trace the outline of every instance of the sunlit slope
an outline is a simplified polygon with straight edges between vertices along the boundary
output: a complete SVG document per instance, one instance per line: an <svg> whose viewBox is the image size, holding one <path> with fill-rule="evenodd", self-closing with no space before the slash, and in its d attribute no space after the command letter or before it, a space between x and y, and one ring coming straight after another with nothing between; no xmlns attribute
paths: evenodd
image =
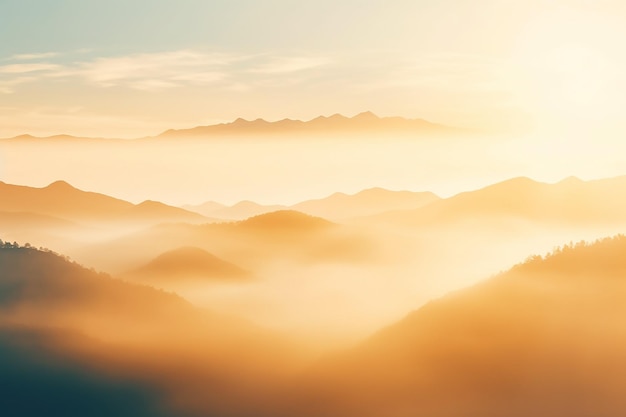
<svg viewBox="0 0 626 417"><path fill-rule="evenodd" d="M207 202L201 205L193 206L183 206L183 208L211 217L237 220L275 211L289 209L332 220L341 220L354 217L373 215L393 210L401 210L416 209L439 199L434 193L428 192L394 191L378 188L370 188L351 195L339 192L324 198L308 200L290 206L272 205L263 205L248 201L242 201L229 207L225 207L215 202Z"/></svg>
<svg viewBox="0 0 626 417"><path fill-rule="evenodd" d="M245 200L237 203L231 206L224 206L218 203L211 202L207 202L197 206L183 206L183 208L211 217L228 220L243 220L247 218L274 211L286 209L286 206L278 205L263 205L250 201Z"/></svg>
<svg viewBox="0 0 626 417"><path fill-rule="evenodd" d="M69 220L91 223L115 222L138 223L152 223L166 221L176 221L194 223L202 223L210 220L201 215L154 201L146 201L136 205L129 202L104 195L80 190L63 181L57 181L47 186L42 188L13 185L0 182L0 211L11 212L25 212L51 216Z"/></svg>
<svg viewBox="0 0 626 417"><path fill-rule="evenodd" d="M521 176L474 191L466 192L435 202L417 210L389 212L361 220L407 226L423 226L447 224L469 219L486 220L493 218L512 218L566 226L601 225L626 222L626 177L619 177L589 181L583 181L574 177L552 184L538 182Z"/></svg>
<svg viewBox="0 0 626 417"><path fill-rule="evenodd" d="M169 282L174 283L188 281L196 281L208 283L213 282L244 281L251 276L249 272L229 262L223 260L202 249L194 247L181 247L161 254L145 265L127 273L124 277L148 283L158 283Z"/></svg>
<svg viewBox="0 0 626 417"><path fill-rule="evenodd" d="M313 215L331 219L343 219L351 217L365 216L392 210L415 209L440 199L436 195L430 192L391 191L381 188L371 188L352 195L348 195L343 193L336 193L324 199L310 200L292 206L293 209Z"/></svg>
<svg viewBox="0 0 626 417"><path fill-rule="evenodd" d="M456 416L622 416L626 410L623 388L626 377L626 238L622 235L590 245L567 246L544 259L537 257L483 283L431 302L396 324L381 331L359 347L321 363L293 392L297 400L291 405L303 416L377 416L406 417L418 415L451 417Z"/></svg>

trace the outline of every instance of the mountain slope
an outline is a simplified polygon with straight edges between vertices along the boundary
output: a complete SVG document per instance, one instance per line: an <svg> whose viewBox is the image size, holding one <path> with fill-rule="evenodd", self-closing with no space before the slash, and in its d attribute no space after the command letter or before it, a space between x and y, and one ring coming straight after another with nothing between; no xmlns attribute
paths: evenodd
<svg viewBox="0 0 626 417"><path fill-rule="evenodd" d="M249 276L249 272L229 262L223 260L202 249L194 247L182 247L161 254L145 265L130 272L126 277L142 281L146 283L169 282L178 282L190 280L199 280L204 282L239 281Z"/></svg>
<svg viewBox="0 0 626 417"><path fill-rule="evenodd" d="M382 212L394 210L415 209L438 200L439 198L434 193L428 192L393 191L387 190L380 188L373 188L361 191L353 195L348 195L341 193L336 193L326 198L306 201L297 204L291 207L292 209L316 216L331 219L343 219L351 217L367 216Z"/></svg>
<svg viewBox="0 0 626 417"><path fill-rule="evenodd" d="M367 216L394 210L416 209L439 199L433 192L392 191L381 188L370 188L351 195L339 192L324 198L308 200L290 206L274 205L263 205L248 201L242 201L230 207L226 207L214 202L209 202L196 206L184 206L182 207L207 216L233 220L242 220L262 214L283 210L293 210L335 221L356 217Z"/></svg>
<svg viewBox="0 0 626 417"><path fill-rule="evenodd" d="M229 207L224 207L215 211L211 212L210 216L220 218L234 220L241 220L267 213L286 209L286 206L278 205L262 205L249 201L241 201Z"/></svg>
<svg viewBox="0 0 626 417"><path fill-rule="evenodd" d="M620 236L587 245L567 246L545 259L537 257L481 284L431 302L396 324L380 332L356 349L323 362L301 381L294 393L295 401L291 406L306 411L302 416L387 416L402 417L425 415L434 417L487 416L620 416L626 409L626 400L621 393L626 377L626 287L626 237Z"/></svg>
<svg viewBox="0 0 626 417"><path fill-rule="evenodd" d="M160 203L147 201L137 205L102 194L82 191L63 181L57 181L47 186L42 188L13 185L0 182L0 211L33 213L61 218L67 220L87 222L138 222L184 221L194 223L211 221L198 214Z"/></svg>
<svg viewBox="0 0 626 417"><path fill-rule="evenodd" d="M8 385L2 392L16 395L2 400L3 414L32 417L52 412L69 417L92 415L201 416L252 415L268 395L301 359L299 350L281 335L260 329L242 320L198 309L176 295L114 279L86 269L56 254L0 243L0 367L0 383ZM20 405L18 399L28 402Z"/></svg>
<svg viewBox="0 0 626 417"><path fill-rule="evenodd" d="M437 201L415 210L394 211L362 219L366 222L381 222L405 226L420 226L437 225L470 219L515 218L554 224L582 226L626 222L626 183L626 177L618 177L598 180L584 181L571 177L554 184L543 183L522 177L508 180L478 190L461 193L449 198Z"/></svg>

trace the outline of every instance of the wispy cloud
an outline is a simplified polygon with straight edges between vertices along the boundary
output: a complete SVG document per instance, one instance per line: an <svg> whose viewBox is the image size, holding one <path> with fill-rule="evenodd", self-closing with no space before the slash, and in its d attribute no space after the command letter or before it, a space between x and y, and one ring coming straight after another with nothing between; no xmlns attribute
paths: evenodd
<svg viewBox="0 0 626 417"><path fill-rule="evenodd" d="M0 94L11 94L15 92L15 87L19 85L35 81L38 78L32 77L23 76L5 80L0 80Z"/></svg>
<svg viewBox="0 0 626 417"><path fill-rule="evenodd" d="M47 63L28 63L26 64L15 64L0 66L0 74L21 74L25 73L38 72L53 71L61 68L59 65Z"/></svg>
<svg viewBox="0 0 626 417"><path fill-rule="evenodd" d="M323 66L330 63L329 59L325 57L301 57L286 57L272 58L269 62L263 63L249 71L252 72L267 74L283 74L303 71Z"/></svg>
<svg viewBox="0 0 626 417"><path fill-rule="evenodd" d="M107 58L99 58L93 61L79 64L74 70L75 75L81 76L88 81L104 87L123 85L133 88L145 89L146 86L171 87L179 86L185 83L198 84L212 83L225 77L227 67L236 59L227 55L219 54L208 54L185 50L172 52L133 55Z"/></svg>
<svg viewBox="0 0 626 417"><path fill-rule="evenodd" d="M320 67L330 62L327 58L317 57L295 56L242 55L222 53L209 53L189 50L155 53L132 54L123 56L103 57L61 65L47 62L30 62L0 66L0 77L4 76L5 80L0 79L0 86L4 85L0 92L14 92L9 86L26 82L57 78L74 78L89 84L104 88L117 86L146 91L157 91L187 86L219 86L228 89L235 85L240 86L248 86L255 83L262 83L269 78L304 72L309 69ZM30 59L34 60L54 56L50 54L31 54L17 55L11 58ZM25 73L34 74L32 79L18 82L14 79L10 79L11 75L17 76Z"/></svg>
<svg viewBox="0 0 626 417"><path fill-rule="evenodd" d="M49 58L54 57L59 55L59 53L55 52L46 52L44 53L37 53L21 54L17 54L10 57L9 60L17 60L21 61L30 60L36 60Z"/></svg>

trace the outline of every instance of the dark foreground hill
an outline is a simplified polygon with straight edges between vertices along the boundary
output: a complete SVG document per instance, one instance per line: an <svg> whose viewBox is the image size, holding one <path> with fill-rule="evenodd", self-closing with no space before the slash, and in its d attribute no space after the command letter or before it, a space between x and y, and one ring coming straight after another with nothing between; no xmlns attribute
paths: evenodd
<svg viewBox="0 0 626 417"><path fill-rule="evenodd" d="M0 243L0 415L27 417L49 415L70 417L99 416L173 416L213 416L248 415L268 398L269 394L298 361L298 350L282 336L256 327L244 321L195 308L180 297L145 286L131 284L86 269L54 253Z"/></svg>

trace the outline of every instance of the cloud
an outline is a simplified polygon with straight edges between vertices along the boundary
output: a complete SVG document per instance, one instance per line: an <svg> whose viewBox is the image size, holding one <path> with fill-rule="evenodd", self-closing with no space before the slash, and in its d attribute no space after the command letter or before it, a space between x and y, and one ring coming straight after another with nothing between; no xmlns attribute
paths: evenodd
<svg viewBox="0 0 626 417"><path fill-rule="evenodd" d="M0 94L11 94L15 92L15 88L16 86L34 81L37 78L33 77L22 76L20 77L14 78L7 80L0 80Z"/></svg>
<svg viewBox="0 0 626 417"><path fill-rule="evenodd" d="M29 63L27 64L15 64L0 66L0 74L19 74L33 72L50 71L59 69L61 67L59 65L47 63Z"/></svg>
<svg viewBox="0 0 626 417"><path fill-rule="evenodd" d="M21 60L19 61L28 60L35 60L49 58L54 57L59 55L58 53L54 52L47 52L45 53L39 53L21 54L17 54L10 57L9 60Z"/></svg>
<svg viewBox="0 0 626 417"><path fill-rule="evenodd" d="M330 62L329 58L321 57L286 57L282 58L273 58L270 62L264 63L257 67L252 69L251 72L266 74L283 74L297 72L323 66Z"/></svg>
<svg viewBox="0 0 626 417"><path fill-rule="evenodd" d="M266 83L288 74L301 74L309 69L321 67L330 62L327 57L292 56L248 55L223 53L210 53L191 50L180 50L154 53L131 54L122 56L102 57L65 64L55 64L47 62L30 62L0 66L0 93L13 93L13 86L23 83L62 78L79 80L89 85L105 88L114 86L146 91L157 91L188 86L212 86L230 90L235 86L247 86ZM59 55L55 53L14 55L11 59L29 59L35 61L42 58ZM33 76L29 80L10 78L25 73Z"/></svg>
<svg viewBox="0 0 626 417"><path fill-rule="evenodd" d="M185 84L208 84L223 79L228 75L224 69L236 59L224 54L208 54L184 50L172 52L130 55L118 57L100 58L90 62L82 63L74 70L75 75L79 76L92 83L105 87L117 85L126 85L132 88L146 86L173 87Z"/></svg>

